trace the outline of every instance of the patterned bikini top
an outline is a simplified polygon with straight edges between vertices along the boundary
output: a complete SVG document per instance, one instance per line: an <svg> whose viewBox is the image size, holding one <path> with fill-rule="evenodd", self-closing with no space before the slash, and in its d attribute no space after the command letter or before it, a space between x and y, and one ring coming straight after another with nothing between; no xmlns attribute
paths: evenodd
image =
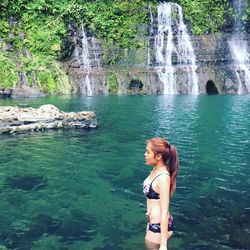
<svg viewBox="0 0 250 250"><path fill-rule="evenodd" d="M143 186L143 192L145 196L149 199L156 199L156 200L160 199L160 197L159 193L155 192L152 187L152 184L156 178L157 178L161 175L164 174L168 174L169 176L169 173L168 172L165 172L161 173L154 178L151 182L152 183L147 184Z"/></svg>

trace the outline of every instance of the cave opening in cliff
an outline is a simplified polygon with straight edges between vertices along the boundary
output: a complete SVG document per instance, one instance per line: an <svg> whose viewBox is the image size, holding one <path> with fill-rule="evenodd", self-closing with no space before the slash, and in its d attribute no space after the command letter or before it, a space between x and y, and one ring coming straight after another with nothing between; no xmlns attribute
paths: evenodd
<svg viewBox="0 0 250 250"><path fill-rule="evenodd" d="M141 90L143 88L143 84L140 80L136 80L135 79L131 80L129 87L129 89L137 89Z"/></svg>
<svg viewBox="0 0 250 250"><path fill-rule="evenodd" d="M209 80L206 85L206 93L209 95L214 95L219 94L219 92L215 84L212 80Z"/></svg>

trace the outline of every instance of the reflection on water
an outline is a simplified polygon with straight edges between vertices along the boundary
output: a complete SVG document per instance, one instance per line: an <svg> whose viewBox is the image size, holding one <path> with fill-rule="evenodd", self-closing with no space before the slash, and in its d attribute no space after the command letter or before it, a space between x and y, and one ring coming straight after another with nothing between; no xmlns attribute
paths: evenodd
<svg viewBox="0 0 250 250"><path fill-rule="evenodd" d="M249 235L250 227L250 196L248 191L250 187L250 144L249 140L250 128L250 96L96 96L94 97L51 97L43 99L19 100L1 100L0 105L16 105L24 102L34 107L47 103L54 104L65 111L94 110L97 114L100 126L97 130L63 130L11 135L0 135L0 210L0 246L12 249L144 249L143 241L146 221L145 214L145 199L142 193L142 182L150 170L144 163L145 140L156 135L166 137L173 145L177 146L180 156L180 172L176 194L172 197L171 210L175 219L175 235L169 242L169 249L250 249Z"/></svg>

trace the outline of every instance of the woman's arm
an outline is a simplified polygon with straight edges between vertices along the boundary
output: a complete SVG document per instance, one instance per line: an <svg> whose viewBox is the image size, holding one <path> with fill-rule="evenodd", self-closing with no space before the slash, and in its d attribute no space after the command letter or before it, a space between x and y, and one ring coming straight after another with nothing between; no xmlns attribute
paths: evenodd
<svg viewBox="0 0 250 250"><path fill-rule="evenodd" d="M170 178L169 176L164 174L159 177L158 183L160 198L160 203L161 219L160 224L161 222L161 237L160 250L166 250L167 248L168 228L169 212L170 192Z"/></svg>

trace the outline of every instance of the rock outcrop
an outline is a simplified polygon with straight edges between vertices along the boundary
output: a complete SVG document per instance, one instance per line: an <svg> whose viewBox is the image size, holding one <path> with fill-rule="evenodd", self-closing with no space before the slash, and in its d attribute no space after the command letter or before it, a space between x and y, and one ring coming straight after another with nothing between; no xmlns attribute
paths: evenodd
<svg viewBox="0 0 250 250"><path fill-rule="evenodd" d="M48 104L40 106L40 108L36 109L29 107L24 108L8 106L4 106L0 107L0 133L9 133L20 132L35 131L49 129L76 128L97 128L97 119L95 113L90 111L72 112L67 113L59 110L58 108L53 105Z"/></svg>
<svg viewBox="0 0 250 250"><path fill-rule="evenodd" d="M14 90L10 89L0 88L0 98L4 98L9 97L12 95L12 91Z"/></svg>
<svg viewBox="0 0 250 250"><path fill-rule="evenodd" d="M33 98L44 97L45 95L37 88L32 88L26 85L23 85L13 88L12 92L11 97L16 98Z"/></svg>

